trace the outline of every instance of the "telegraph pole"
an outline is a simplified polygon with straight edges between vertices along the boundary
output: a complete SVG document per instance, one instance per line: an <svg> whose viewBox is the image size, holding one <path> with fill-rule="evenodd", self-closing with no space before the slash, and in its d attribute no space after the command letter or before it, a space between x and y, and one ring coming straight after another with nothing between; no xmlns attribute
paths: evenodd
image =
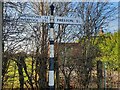
<svg viewBox="0 0 120 90"><path fill-rule="evenodd" d="M50 44L50 54L49 67L49 86L50 90L54 90L54 15L53 17L54 8L53 3L50 7L51 11L50 24L50 42L49 40Z"/></svg>
<svg viewBox="0 0 120 90"><path fill-rule="evenodd" d="M2 21L3 23L2 19L3 21L2 16L3 12L1 11L3 10L2 7L3 9L2 5L3 7L1 0L0 2L0 90L2 89Z"/></svg>

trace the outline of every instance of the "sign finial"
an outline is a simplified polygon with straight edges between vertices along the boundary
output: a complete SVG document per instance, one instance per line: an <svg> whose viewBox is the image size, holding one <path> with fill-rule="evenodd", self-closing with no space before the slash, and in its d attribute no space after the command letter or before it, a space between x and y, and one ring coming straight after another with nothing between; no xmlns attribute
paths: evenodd
<svg viewBox="0 0 120 90"><path fill-rule="evenodd" d="M53 15L54 7L53 3L50 7L51 11L51 15Z"/></svg>

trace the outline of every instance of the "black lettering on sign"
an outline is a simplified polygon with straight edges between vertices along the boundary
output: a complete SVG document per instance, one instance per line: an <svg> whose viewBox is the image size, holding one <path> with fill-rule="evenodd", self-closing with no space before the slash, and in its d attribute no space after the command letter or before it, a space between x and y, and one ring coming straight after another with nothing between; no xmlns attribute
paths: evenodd
<svg viewBox="0 0 120 90"><path fill-rule="evenodd" d="M80 23L79 20L76 20L77 23Z"/></svg>
<svg viewBox="0 0 120 90"><path fill-rule="evenodd" d="M73 22L73 20L70 20L70 22Z"/></svg>
<svg viewBox="0 0 120 90"><path fill-rule="evenodd" d="M62 19L58 19L58 21L62 22Z"/></svg>
<svg viewBox="0 0 120 90"><path fill-rule="evenodd" d="M41 16L37 16L34 18L41 18Z"/></svg>
<svg viewBox="0 0 120 90"><path fill-rule="evenodd" d="M65 22L69 22L69 19L66 19Z"/></svg>
<svg viewBox="0 0 120 90"><path fill-rule="evenodd" d="M73 22L73 20L71 19L64 19L64 22Z"/></svg>
<svg viewBox="0 0 120 90"><path fill-rule="evenodd" d="M62 19L57 19L58 22L62 22L64 20Z"/></svg>
<svg viewBox="0 0 120 90"><path fill-rule="evenodd" d="M68 19L64 19L65 22L69 22L69 20Z"/></svg>
<svg viewBox="0 0 120 90"><path fill-rule="evenodd" d="M48 19L48 17L43 17L46 19Z"/></svg>

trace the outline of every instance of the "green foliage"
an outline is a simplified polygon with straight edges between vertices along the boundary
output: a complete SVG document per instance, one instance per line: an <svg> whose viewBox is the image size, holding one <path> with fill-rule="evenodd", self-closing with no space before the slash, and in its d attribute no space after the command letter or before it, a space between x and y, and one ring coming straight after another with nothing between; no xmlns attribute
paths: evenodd
<svg viewBox="0 0 120 90"><path fill-rule="evenodd" d="M107 68L111 69L116 70L119 68L118 61L118 32L113 33L115 34L108 33L104 34L104 35L99 37L99 41L98 46L99 47L101 56L96 59L98 59L102 61L107 64Z"/></svg>
<svg viewBox="0 0 120 90"><path fill-rule="evenodd" d="M4 86L5 89L6 87L9 88L20 88L19 85L19 77L18 68L16 62L14 60L10 60L10 63L7 74L6 74L5 78L7 78L7 80ZM31 72L32 64L31 66L32 58L31 57L27 57L25 60L25 62L27 66L27 69L30 76ZM28 80L28 78L23 68L24 79L26 83Z"/></svg>

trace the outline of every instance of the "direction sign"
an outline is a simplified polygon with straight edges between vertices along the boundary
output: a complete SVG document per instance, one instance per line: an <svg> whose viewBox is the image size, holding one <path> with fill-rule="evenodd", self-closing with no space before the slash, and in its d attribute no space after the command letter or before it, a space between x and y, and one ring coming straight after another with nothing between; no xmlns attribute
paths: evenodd
<svg viewBox="0 0 120 90"><path fill-rule="evenodd" d="M22 15L18 20L22 22L24 21L25 22L30 22L35 23L39 22L46 23L50 23L50 16L43 16L35 15L37 16L29 15ZM54 23L59 24L81 24L82 22L81 18L75 18L61 17L54 17Z"/></svg>
<svg viewBox="0 0 120 90"><path fill-rule="evenodd" d="M21 21L28 22L37 23L37 22L50 23L50 16L43 16L35 15L37 16L29 15L23 15L17 20L19 21L23 22Z"/></svg>
<svg viewBox="0 0 120 90"><path fill-rule="evenodd" d="M74 18L62 17L55 17L54 22L54 23L61 24L81 24L82 22L81 18Z"/></svg>

